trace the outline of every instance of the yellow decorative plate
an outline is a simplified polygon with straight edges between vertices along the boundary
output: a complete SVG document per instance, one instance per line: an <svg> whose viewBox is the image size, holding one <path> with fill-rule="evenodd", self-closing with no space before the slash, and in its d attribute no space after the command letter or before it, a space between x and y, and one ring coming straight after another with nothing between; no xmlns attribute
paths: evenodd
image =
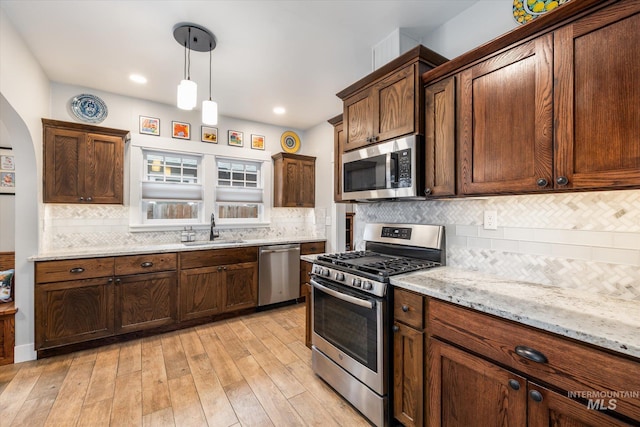
<svg viewBox="0 0 640 427"><path fill-rule="evenodd" d="M287 131L282 134L281 139L281 145L283 150L288 153L295 153L299 150L300 146L300 141L299 137L295 132L291 131Z"/></svg>
<svg viewBox="0 0 640 427"><path fill-rule="evenodd" d="M513 14L514 18L518 23L523 24L544 14L556 8L560 5L566 3L571 0L513 0Z"/></svg>

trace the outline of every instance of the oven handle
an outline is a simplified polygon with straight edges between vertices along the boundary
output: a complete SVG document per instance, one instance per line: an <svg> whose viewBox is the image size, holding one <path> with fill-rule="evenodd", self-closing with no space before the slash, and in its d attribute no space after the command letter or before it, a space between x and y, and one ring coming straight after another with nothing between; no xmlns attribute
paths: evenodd
<svg viewBox="0 0 640 427"><path fill-rule="evenodd" d="M371 301L365 300L341 293L322 285L316 281L312 279L311 284L315 287L324 292L341 300L366 308L373 309L375 304Z"/></svg>

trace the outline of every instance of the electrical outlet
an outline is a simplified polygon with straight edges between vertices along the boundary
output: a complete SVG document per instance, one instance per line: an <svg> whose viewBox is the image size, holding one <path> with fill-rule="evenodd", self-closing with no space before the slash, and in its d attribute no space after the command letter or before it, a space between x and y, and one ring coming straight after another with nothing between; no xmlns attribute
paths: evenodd
<svg viewBox="0 0 640 427"><path fill-rule="evenodd" d="M497 228L497 211L484 211L484 229L492 230L496 230Z"/></svg>

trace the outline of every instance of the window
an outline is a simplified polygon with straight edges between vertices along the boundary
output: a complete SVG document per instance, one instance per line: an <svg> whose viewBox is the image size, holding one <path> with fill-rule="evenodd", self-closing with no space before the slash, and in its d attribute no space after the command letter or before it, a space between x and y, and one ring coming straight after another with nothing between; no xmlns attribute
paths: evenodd
<svg viewBox="0 0 640 427"><path fill-rule="evenodd" d="M263 220L264 214L262 175L260 162L246 160L217 158L216 163L217 168L216 205L217 216L221 223L240 223L259 222Z"/></svg>
<svg viewBox="0 0 640 427"><path fill-rule="evenodd" d="M197 223L202 222L203 214L203 192L200 174L202 156L178 153L143 151L144 175L142 183L142 223Z"/></svg>

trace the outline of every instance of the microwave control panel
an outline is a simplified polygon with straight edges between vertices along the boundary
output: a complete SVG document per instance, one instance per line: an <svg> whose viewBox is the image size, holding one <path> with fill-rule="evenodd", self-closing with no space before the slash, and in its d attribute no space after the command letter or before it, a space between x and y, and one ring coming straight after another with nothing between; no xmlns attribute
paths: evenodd
<svg viewBox="0 0 640 427"><path fill-rule="evenodd" d="M398 188L407 187L411 187L411 149L407 149L395 153L397 156L398 171L397 172L397 184Z"/></svg>

